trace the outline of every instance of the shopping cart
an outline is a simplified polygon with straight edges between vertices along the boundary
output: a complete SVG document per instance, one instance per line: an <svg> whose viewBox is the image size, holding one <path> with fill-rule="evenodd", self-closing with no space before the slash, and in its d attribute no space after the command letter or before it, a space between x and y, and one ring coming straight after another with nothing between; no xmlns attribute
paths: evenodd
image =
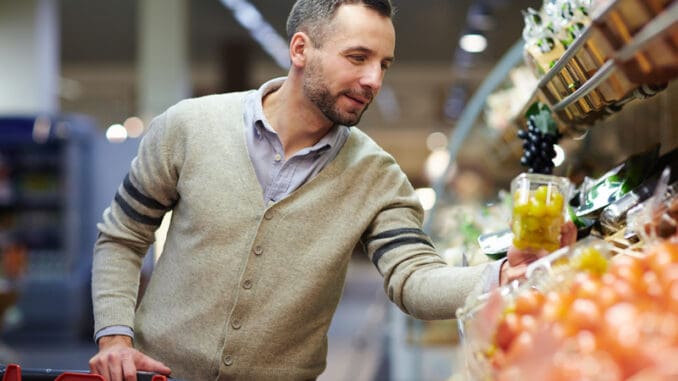
<svg viewBox="0 0 678 381"><path fill-rule="evenodd" d="M86 371L74 370L38 369L31 369L29 368L23 369L18 365L12 363L7 365L0 365L0 371L1 381L105 381L102 376L90 373ZM138 371L137 374L137 381L179 381L181 380L171 378L155 373Z"/></svg>

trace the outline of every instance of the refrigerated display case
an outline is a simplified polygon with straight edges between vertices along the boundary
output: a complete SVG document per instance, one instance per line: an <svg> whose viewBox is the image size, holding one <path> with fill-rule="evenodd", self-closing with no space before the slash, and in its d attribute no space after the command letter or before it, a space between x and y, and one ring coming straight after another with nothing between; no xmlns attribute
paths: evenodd
<svg viewBox="0 0 678 381"><path fill-rule="evenodd" d="M661 142L662 153L669 153L678 146L678 137L673 119L678 84L673 81L678 74L678 54L675 43L678 30L678 7L675 1L646 2L643 6L660 4L663 8L657 9L641 24L627 30L629 34L623 43L613 44L613 49L598 62L598 66L576 81L573 76L574 68L580 67L583 51L589 52L601 34L611 34L611 28L623 28L620 24L609 25L610 19L623 22L625 12L636 3L643 3L632 0L609 1L594 17L593 26L586 29L557 62L538 79L532 93L516 107L507 108L519 111L515 114L507 116L508 126L484 141L485 157L498 163L489 171L498 177L495 182L498 191L520 172L519 160L522 148L516 132L525 128L525 112L537 101L549 106L565 137L563 146L568 156L569 163L558 169L558 174L572 176L574 181L580 181L581 172L595 177L595 171L608 170L630 155L645 150L650 143ZM473 130L485 122L479 120L489 97L502 86L502 76L508 75L512 65L520 65L521 59L517 58L523 48L523 41L519 41L507 54L504 60L500 61L468 103L449 140L450 164L447 171L433 184L437 194L436 204L428 214L425 225L426 232L434 237L452 233L440 231L440 221L444 220L447 210L459 206L450 187L448 173ZM429 323L403 317L393 324L391 336L395 338L407 338L405 349L398 349L400 357L395 364L422 364L426 367L451 370L453 379L466 379L460 374L465 368L464 362L451 347L444 359L437 358L422 340L430 331ZM408 369L394 366L394 373L402 372L399 379L421 379L424 372L421 365L413 365ZM597 102L599 92L610 97L609 88L616 90L612 104ZM631 85L622 88L613 83L623 76ZM617 240L609 240L620 250L624 249ZM448 329L447 336L455 337L459 333ZM670 49L655 49L659 44Z"/></svg>
<svg viewBox="0 0 678 381"><path fill-rule="evenodd" d="M77 338L85 333L90 313L89 283L91 263L91 249L95 238L94 223L91 218L93 173L92 168L92 144L95 128L92 120L83 116L8 116L0 117L0 252L2 256L0 292L6 305L2 305L3 339L10 342L14 340L65 340Z"/></svg>

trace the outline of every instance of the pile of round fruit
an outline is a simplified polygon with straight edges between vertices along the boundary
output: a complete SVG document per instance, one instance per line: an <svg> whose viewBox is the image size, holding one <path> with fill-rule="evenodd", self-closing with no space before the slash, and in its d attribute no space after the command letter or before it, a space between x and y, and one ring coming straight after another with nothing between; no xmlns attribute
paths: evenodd
<svg viewBox="0 0 678 381"><path fill-rule="evenodd" d="M665 241L647 247L644 253L638 257L620 254L609 260L594 248L583 249L578 257L573 257L569 266L572 270L566 280L542 289L526 288L505 304L493 330L488 335L491 343L481 355L489 366L492 380L590 380L594 381L641 380L678 380L678 280L678 243Z"/></svg>

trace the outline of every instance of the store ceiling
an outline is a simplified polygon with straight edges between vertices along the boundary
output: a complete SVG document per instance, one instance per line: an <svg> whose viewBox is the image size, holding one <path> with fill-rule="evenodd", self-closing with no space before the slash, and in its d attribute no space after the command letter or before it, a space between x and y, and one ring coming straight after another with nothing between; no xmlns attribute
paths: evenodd
<svg viewBox="0 0 678 381"><path fill-rule="evenodd" d="M488 49L483 53L467 55L469 65L461 68L456 59L457 42L467 24L467 13L476 0L391 0L398 10L394 20L397 33L396 64L387 78L402 111L394 121L392 116L372 111L361 124L386 149L394 155L413 181L422 178L421 169L428 153L426 138L431 131L449 132L453 125L443 116L445 100L449 98L451 84L464 89L463 99L468 97L508 48L520 38L523 25L520 10L540 5L541 0L483 0L482 4L491 4L493 27L485 32L488 39ZM96 117L104 127L136 113L133 77L122 82L112 75L110 68L133 67L137 56L138 5L142 0L60 0L59 7L61 18L61 54L63 68L75 67L64 75L80 81L83 89L80 99L62 101L63 110L87 113ZM274 62L237 22L230 11L218 0L187 0L190 59L194 67L223 67L226 48L235 44L245 48L248 59ZM294 0L249 0L279 34L283 35L287 15ZM217 87L213 80L203 85L194 83L195 95L228 90L229 86ZM93 76L83 77L79 71L88 66Z"/></svg>
<svg viewBox="0 0 678 381"><path fill-rule="evenodd" d="M129 62L135 60L137 47L137 0L119 0L113 1L93 0L62 0L60 4L62 43L62 58L64 63L97 62ZM392 0L398 10L395 21L398 34L397 53L398 62L452 62L456 43L466 22L466 16L469 6L475 0ZM266 57L243 28L239 26L229 11L217 0L187 0L189 8L190 51L192 61L219 60L224 44L236 41L251 44L259 57ZM489 46L487 52L477 55L478 61L495 62L519 36L522 25L520 10L540 3L534 0L488 0L484 3L493 4L495 25L493 30L488 31ZM294 0L251 0L269 23L282 35L287 14Z"/></svg>

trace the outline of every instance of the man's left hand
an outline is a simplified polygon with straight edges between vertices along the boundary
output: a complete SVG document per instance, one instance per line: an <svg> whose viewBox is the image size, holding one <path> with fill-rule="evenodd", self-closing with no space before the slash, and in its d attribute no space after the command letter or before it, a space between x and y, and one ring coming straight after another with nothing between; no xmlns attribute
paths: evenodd
<svg viewBox="0 0 678 381"><path fill-rule="evenodd" d="M508 284L514 280L518 280L524 278L528 265L537 259L548 254L545 250L534 251L532 250L522 250L512 246L508 250L506 261L502 264L500 274L500 285ZM561 227L561 238L560 243L561 247L568 246L576 242L577 233L577 229L573 222L568 221Z"/></svg>

